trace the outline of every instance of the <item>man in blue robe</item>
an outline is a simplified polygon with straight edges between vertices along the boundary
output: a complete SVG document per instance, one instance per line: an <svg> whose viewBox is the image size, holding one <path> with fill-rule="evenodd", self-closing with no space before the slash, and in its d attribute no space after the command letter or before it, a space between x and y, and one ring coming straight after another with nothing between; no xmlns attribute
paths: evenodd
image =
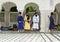
<svg viewBox="0 0 60 42"><path fill-rule="evenodd" d="M22 32L24 28L23 21L24 23L24 19L20 11L17 18L18 26L18 32Z"/></svg>
<svg viewBox="0 0 60 42"><path fill-rule="evenodd" d="M52 11L50 18L49 17L50 21L50 26L49 24L50 33L53 34L54 32L54 26L55 28L53 16L53 12Z"/></svg>

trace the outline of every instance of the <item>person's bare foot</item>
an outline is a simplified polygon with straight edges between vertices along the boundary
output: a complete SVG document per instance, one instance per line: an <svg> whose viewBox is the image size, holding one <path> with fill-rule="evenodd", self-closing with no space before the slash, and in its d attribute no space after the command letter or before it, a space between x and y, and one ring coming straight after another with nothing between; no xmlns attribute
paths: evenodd
<svg viewBox="0 0 60 42"><path fill-rule="evenodd" d="M19 30L18 31L19 33Z"/></svg>
<svg viewBox="0 0 60 42"><path fill-rule="evenodd" d="M18 30L19 34L21 31L22 30Z"/></svg>
<svg viewBox="0 0 60 42"><path fill-rule="evenodd" d="M49 33L52 35L53 35L53 33Z"/></svg>
<svg viewBox="0 0 60 42"><path fill-rule="evenodd" d="M19 30L20 33L23 31Z"/></svg>
<svg viewBox="0 0 60 42"><path fill-rule="evenodd" d="M24 30L21 30L21 32L24 32Z"/></svg>
<svg viewBox="0 0 60 42"><path fill-rule="evenodd" d="M55 34L51 32L50 32L51 35Z"/></svg>

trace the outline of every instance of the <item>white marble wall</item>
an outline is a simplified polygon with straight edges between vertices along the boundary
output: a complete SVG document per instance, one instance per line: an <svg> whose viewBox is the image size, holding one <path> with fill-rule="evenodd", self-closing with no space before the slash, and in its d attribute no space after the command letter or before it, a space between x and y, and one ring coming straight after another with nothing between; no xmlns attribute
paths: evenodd
<svg viewBox="0 0 60 42"><path fill-rule="evenodd" d="M49 30L49 20L48 16L50 16L51 10L42 10L41 13L41 31L39 32L48 32Z"/></svg>

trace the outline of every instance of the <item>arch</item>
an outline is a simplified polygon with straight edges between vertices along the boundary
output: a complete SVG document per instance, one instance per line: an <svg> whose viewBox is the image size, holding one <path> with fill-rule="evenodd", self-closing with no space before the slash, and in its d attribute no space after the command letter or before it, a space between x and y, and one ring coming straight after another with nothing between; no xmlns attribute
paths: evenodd
<svg viewBox="0 0 60 42"><path fill-rule="evenodd" d="M26 12L35 12L35 8L31 6L26 8Z"/></svg>
<svg viewBox="0 0 60 42"><path fill-rule="evenodd" d="M60 8L60 3L58 3L55 5L54 12L58 12L59 14Z"/></svg>
<svg viewBox="0 0 60 42"><path fill-rule="evenodd" d="M2 4L2 8L3 7L5 11L10 11L11 8L15 6L16 6L16 4L12 2L6 2Z"/></svg>
<svg viewBox="0 0 60 42"><path fill-rule="evenodd" d="M2 5L3 11L6 11L2 13L4 13L4 21L5 25L3 26L9 26L13 17L14 17L14 20L12 21L16 22L15 19L16 18L18 14L17 13L17 5L15 3L11 2L4 2ZM15 7L15 11L14 9ZM12 14L12 15L11 16L11 14Z"/></svg>
<svg viewBox="0 0 60 42"><path fill-rule="evenodd" d="M35 8L35 10L39 12L39 8L38 4L31 2L29 3L27 3L24 8L24 12L26 12L26 9L31 6Z"/></svg>
<svg viewBox="0 0 60 42"><path fill-rule="evenodd" d="M60 21L59 23L60 19L59 20L60 16L60 3L56 4L54 12L55 23L56 25L60 25Z"/></svg>
<svg viewBox="0 0 60 42"><path fill-rule="evenodd" d="M17 7L15 6L13 7L11 7L10 12L18 12Z"/></svg>
<svg viewBox="0 0 60 42"><path fill-rule="evenodd" d="M24 8L23 14L24 16L28 14L31 18L31 26L32 24L32 19L35 12L37 12L39 16L40 20L39 18L39 31L40 29L40 23L41 19L40 16L40 12L38 4L31 2L29 3L27 3ZM27 13L26 11L28 8L29 12ZM29 9L30 7L30 11Z"/></svg>
<svg viewBox="0 0 60 42"><path fill-rule="evenodd" d="M54 15L55 23L56 26L60 26L60 3L56 4L54 11ZM60 31L59 27L55 28Z"/></svg>

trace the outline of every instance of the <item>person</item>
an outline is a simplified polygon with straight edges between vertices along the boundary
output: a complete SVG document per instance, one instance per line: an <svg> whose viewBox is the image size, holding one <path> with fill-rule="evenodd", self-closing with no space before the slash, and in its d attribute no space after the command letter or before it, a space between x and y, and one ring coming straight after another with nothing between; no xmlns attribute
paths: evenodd
<svg viewBox="0 0 60 42"><path fill-rule="evenodd" d="M29 15L25 15L24 21L25 19L25 24L24 29L26 30L30 30L30 23L31 19Z"/></svg>
<svg viewBox="0 0 60 42"><path fill-rule="evenodd" d="M51 16L49 17L50 21L49 30L50 30L50 34L52 34L53 36L54 30L54 25L55 27L53 16L53 12L51 12Z"/></svg>
<svg viewBox="0 0 60 42"><path fill-rule="evenodd" d="M37 13L36 11L34 16L33 17L33 21L32 19L33 23L32 28L34 30L38 30L39 28L39 15L38 17Z"/></svg>
<svg viewBox="0 0 60 42"><path fill-rule="evenodd" d="M18 26L18 32L22 32L24 28L24 23L23 25L24 19L20 11L17 18Z"/></svg>

